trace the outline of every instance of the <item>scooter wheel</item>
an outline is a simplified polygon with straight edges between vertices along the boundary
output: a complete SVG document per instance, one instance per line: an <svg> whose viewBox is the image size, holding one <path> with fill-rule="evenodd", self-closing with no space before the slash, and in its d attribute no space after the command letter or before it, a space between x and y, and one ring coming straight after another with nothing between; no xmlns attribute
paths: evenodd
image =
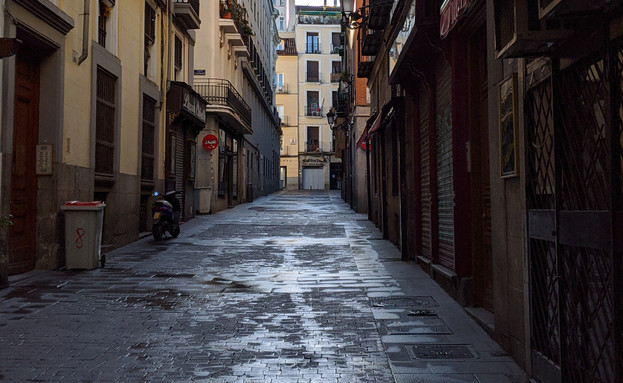
<svg viewBox="0 0 623 383"><path fill-rule="evenodd" d="M180 228L178 225L176 228L171 231L171 235L175 238L180 234Z"/></svg>
<svg viewBox="0 0 623 383"><path fill-rule="evenodd" d="M159 222L159 223L153 226L152 231L153 236L155 240L159 241L163 239L165 233L168 229L168 224L165 222Z"/></svg>

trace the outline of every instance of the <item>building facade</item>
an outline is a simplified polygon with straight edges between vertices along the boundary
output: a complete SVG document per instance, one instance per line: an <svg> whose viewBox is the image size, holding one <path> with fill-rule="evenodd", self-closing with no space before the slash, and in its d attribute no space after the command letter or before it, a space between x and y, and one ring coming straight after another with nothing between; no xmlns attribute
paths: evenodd
<svg viewBox="0 0 623 383"><path fill-rule="evenodd" d="M201 140L196 143L197 163L197 195L202 204L198 210L203 213L219 211L279 190L279 153L280 121L274 103L274 77L276 58L277 33L274 21L276 14L271 1L252 2L231 0L206 4L202 8L201 17L209 21L203 24L198 33L198 46L195 64L195 89L207 102L206 123L200 134Z"/></svg>
<svg viewBox="0 0 623 383"><path fill-rule="evenodd" d="M199 105L206 105L191 89L194 37L193 30L199 26L199 1L169 1L153 0L117 3L109 0L88 0L72 2L8 0L2 10L5 36L19 39L22 43L17 55L2 60L2 194L0 216L12 215L13 223L2 246L0 269L5 284L7 275L24 272L35 268L54 269L63 265L65 240L63 215L59 206L70 200L101 200L106 202L102 246L104 251L121 246L137 239L140 231L149 229L149 197L153 191L163 191L193 183L189 175L192 154L186 142L193 141L202 118ZM188 191L184 195L184 219L190 218L194 209ZM172 131L180 136L173 148ZM185 102L171 102L181 94Z"/></svg>
<svg viewBox="0 0 623 383"><path fill-rule="evenodd" d="M367 78L371 99L371 116L359 143L368 146L368 179L369 217L387 237L399 247L405 260L414 260L437 281L539 382L619 382L622 378L621 347L623 343L621 286L616 276L622 272L621 205L622 153L621 136L622 11L621 2L489 0L400 0L392 2L369 0L354 6L359 16L346 21L358 33L354 39L361 53L348 49L348 54L359 62L358 74Z"/></svg>
<svg viewBox="0 0 623 383"><path fill-rule="evenodd" d="M327 113L337 106L337 86L343 73L341 59L339 55L340 41L340 8L333 7L295 6L294 33L282 33L282 45L279 51L277 85L282 84L278 98L278 110L282 110L288 126L282 139L282 152L281 171L284 176L284 185L288 187L309 190L341 189L342 185L342 160L335 156L336 150L333 131L326 118ZM290 86L295 83L294 88Z"/></svg>

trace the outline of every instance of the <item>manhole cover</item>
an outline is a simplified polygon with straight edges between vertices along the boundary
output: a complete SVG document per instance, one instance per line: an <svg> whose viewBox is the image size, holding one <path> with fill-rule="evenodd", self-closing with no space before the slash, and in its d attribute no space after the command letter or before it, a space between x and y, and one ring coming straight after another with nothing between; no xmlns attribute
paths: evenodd
<svg viewBox="0 0 623 383"><path fill-rule="evenodd" d="M425 307L439 307L438 303L434 300L432 296L401 296L397 297L371 297L370 300L373 307L388 308L409 308L422 306Z"/></svg>
<svg viewBox="0 0 623 383"><path fill-rule="evenodd" d="M383 330L385 330L388 335L437 334L451 334L452 332L442 320L436 316L429 316L418 318L411 318L407 321L385 320L381 321Z"/></svg>
<svg viewBox="0 0 623 383"><path fill-rule="evenodd" d="M414 345L409 348L412 353L414 358L419 359L473 359L475 356L467 345Z"/></svg>

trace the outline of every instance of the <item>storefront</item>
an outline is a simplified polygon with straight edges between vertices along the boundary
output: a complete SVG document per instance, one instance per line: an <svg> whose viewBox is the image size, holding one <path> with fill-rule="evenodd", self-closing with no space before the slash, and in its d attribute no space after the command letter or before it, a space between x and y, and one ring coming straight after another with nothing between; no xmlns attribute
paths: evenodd
<svg viewBox="0 0 623 383"><path fill-rule="evenodd" d="M165 191L178 190L183 192L178 195L182 209L181 219L187 220L195 216L196 204L194 196L194 187L196 172L196 138L199 132L204 128L206 119L206 101L187 84L180 82L172 82L167 97L167 125L165 156Z"/></svg>

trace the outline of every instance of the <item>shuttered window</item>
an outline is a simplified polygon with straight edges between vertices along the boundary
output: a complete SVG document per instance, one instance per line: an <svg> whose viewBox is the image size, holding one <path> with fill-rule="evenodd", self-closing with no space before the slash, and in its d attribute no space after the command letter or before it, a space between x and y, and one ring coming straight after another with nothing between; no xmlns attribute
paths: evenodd
<svg viewBox="0 0 623 383"><path fill-rule="evenodd" d="M153 182L154 177L155 131L155 101L144 94L143 99L142 139L141 174L141 181Z"/></svg>
<svg viewBox="0 0 623 383"><path fill-rule="evenodd" d="M115 93L116 77L102 69L98 67L97 72L97 88L96 93L97 97L96 106L96 136L95 159L95 174L112 177L114 173L114 161L115 121L115 110L116 106Z"/></svg>

